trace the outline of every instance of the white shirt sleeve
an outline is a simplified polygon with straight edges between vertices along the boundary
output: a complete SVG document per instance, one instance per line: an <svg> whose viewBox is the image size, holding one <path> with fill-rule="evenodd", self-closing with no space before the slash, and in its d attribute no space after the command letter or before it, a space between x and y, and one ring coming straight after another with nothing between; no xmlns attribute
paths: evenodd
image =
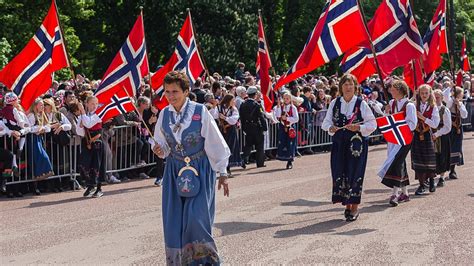
<svg viewBox="0 0 474 266"><path fill-rule="evenodd" d="M101 123L102 121L97 114L93 114L92 116L88 116L84 114L80 116L82 123L82 125L86 128L91 128L98 123Z"/></svg>
<svg viewBox="0 0 474 266"><path fill-rule="evenodd" d="M368 105L365 101L361 101L361 112L363 120L363 124L360 125L360 131L362 135L362 136L366 137L376 130L377 126L374 114Z"/></svg>
<svg viewBox="0 0 474 266"><path fill-rule="evenodd" d="M28 127L29 123L29 121L25 121L25 115L20 114L20 110L19 112L16 108L13 108L13 113L14 117L17 122L17 124L20 128L24 128Z"/></svg>
<svg viewBox="0 0 474 266"><path fill-rule="evenodd" d="M468 115L468 113L465 105L463 104L465 103L460 102L460 114L462 119L466 119Z"/></svg>
<svg viewBox="0 0 474 266"><path fill-rule="evenodd" d="M229 148L226 142L222 136L219 130L215 121L212 117L207 108L203 108L202 115L201 114L202 120L201 136L205 139L204 148L210 163L213 170L220 173L227 173L228 158L230 157L231 153Z"/></svg>
<svg viewBox="0 0 474 266"><path fill-rule="evenodd" d="M443 96L444 102L445 102L447 107L450 108L451 108L452 104L453 104L453 100L451 96L451 88L446 88L443 92Z"/></svg>
<svg viewBox="0 0 474 266"><path fill-rule="evenodd" d="M61 115L61 127L63 131L70 131L72 127L72 126L70 122L64 114L60 113Z"/></svg>
<svg viewBox="0 0 474 266"><path fill-rule="evenodd" d="M36 125L36 119L34 114L32 113L31 113L27 116L29 124L31 125L30 130L31 133L36 133L40 131L41 127L42 126Z"/></svg>
<svg viewBox="0 0 474 266"><path fill-rule="evenodd" d="M219 112L217 107L214 107L210 109L209 112L213 118L214 119L216 120L219 119Z"/></svg>
<svg viewBox="0 0 474 266"><path fill-rule="evenodd" d="M451 114L448 108L445 108L445 111L443 115L443 127L441 128L436 132L433 134L437 137L439 137L450 133L452 126Z"/></svg>
<svg viewBox="0 0 474 266"><path fill-rule="evenodd" d="M79 116L77 121L76 128L76 134L79 136L83 137L85 136L85 132L84 128L82 124L82 120L81 116Z"/></svg>
<svg viewBox="0 0 474 266"><path fill-rule="evenodd" d="M411 131L414 131L417 125L418 121L415 104L411 103L408 103L406 107L406 121Z"/></svg>
<svg viewBox="0 0 474 266"><path fill-rule="evenodd" d="M279 106L275 106L273 109L273 113L275 118L278 120L280 119L281 115L281 107Z"/></svg>
<svg viewBox="0 0 474 266"><path fill-rule="evenodd" d="M288 116L287 118L289 123L291 124L289 125L292 125L298 122L299 121L299 117L297 108L293 105L290 106L290 107L292 111L292 116Z"/></svg>
<svg viewBox="0 0 474 266"><path fill-rule="evenodd" d="M325 131L328 131L328 133L331 137L332 136L336 133L333 133L329 132L329 128L334 125L333 122L333 110L335 103L336 99L332 100L327 110L326 115L323 121L322 126L321 128Z"/></svg>
<svg viewBox="0 0 474 266"><path fill-rule="evenodd" d="M0 137L5 136L3 135L11 136L11 130L2 122L4 121L0 121Z"/></svg>
<svg viewBox="0 0 474 266"><path fill-rule="evenodd" d="M164 113L164 108L163 111L159 113L159 116L157 121L155 125L155 127L153 139L149 139L151 140L152 149L154 148L156 144L160 145L160 146L164 153L164 157L158 156L162 159L166 158L170 153L170 148L167 143L164 135L162 130L163 116L165 112ZM170 111L168 113L172 115Z"/></svg>
<svg viewBox="0 0 474 266"><path fill-rule="evenodd" d="M437 128L439 124L440 120L439 111L436 105L435 107L434 105L433 109L431 119L427 118L425 119L425 123L432 128Z"/></svg>
<svg viewBox="0 0 474 266"><path fill-rule="evenodd" d="M237 109L237 108L234 107L232 110L232 115L227 117L225 121L231 125L233 125L237 124L238 121L240 116L239 117L239 113Z"/></svg>

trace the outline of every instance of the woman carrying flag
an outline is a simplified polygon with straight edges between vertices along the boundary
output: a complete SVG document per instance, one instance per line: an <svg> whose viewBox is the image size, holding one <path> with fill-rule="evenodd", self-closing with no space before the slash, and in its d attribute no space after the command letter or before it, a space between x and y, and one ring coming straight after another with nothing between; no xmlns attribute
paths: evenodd
<svg viewBox="0 0 474 266"><path fill-rule="evenodd" d="M409 184L409 178L405 160L411 148L411 143L406 145L401 145L388 142L387 147L387 158L378 173L378 175L382 180L382 184L392 188L392 194L389 200L389 204L392 206L398 206L399 203L406 202L410 200L407 187ZM416 113L416 106L408 100L408 86L403 80L390 80L386 85L393 98L389 103L385 111L387 115L399 113L404 113L406 123L411 131L415 130L418 121Z"/></svg>
<svg viewBox="0 0 474 266"><path fill-rule="evenodd" d="M322 129L329 132L329 135L333 136L332 140L331 161L331 169L333 182L332 203L341 203L346 206L344 214L347 221L353 221L357 220L359 213L358 206L361 201L362 188L366 167L368 151L368 137L376 128L376 123L375 118L368 104L359 97L356 96L357 80L352 74L346 74L342 76L339 85L339 96L330 103L328 110L322 125Z"/></svg>

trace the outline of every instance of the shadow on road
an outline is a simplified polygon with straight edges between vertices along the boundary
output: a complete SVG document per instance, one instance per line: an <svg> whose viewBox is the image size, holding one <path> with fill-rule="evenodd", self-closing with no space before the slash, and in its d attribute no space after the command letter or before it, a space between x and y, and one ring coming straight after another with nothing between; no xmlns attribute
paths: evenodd
<svg viewBox="0 0 474 266"><path fill-rule="evenodd" d="M225 222L221 223L215 223L214 226L222 231L222 235L220 236L225 236L232 235L249 232L274 227L282 226L283 224L260 223L247 222Z"/></svg>
<svg viewBox="0 0 474 266"><path fill-rule="evenodd" d="M372 213L384 211L389 208L388 204L375 204L367 207L363 207L361 210L361 215L363 215L365 213Z"/></svg>
<svg viewBox="0 0 474 266"><path fill-rule="evenodd" d="M283 213L286 215L301 215L312 214L319 213L334 212L338 212L343 213L344 209L345 208L333 208L331 209L315 211L296 212L292 213Z"/></svg>
<svg viewBox="0 0 474 266"><path fill-rule="evenodd" d="M335 228L336 229L348 224L345 220L339 219L334 219L322 222L304 227L291 230L281 230L276 232L274 238L285 238L292 237L300 235L309 235L323 233L335 232Z"/></svg>
<svg viewBox="0 0 474 266"><path fill-rule="evenodd" d="M312 207L316 207L321 206L333 204L331 202L313 201L311 201L303 199L299 199L291 202L283 202L282 201L281 206L299 206Z"/></svg>
<svg viewBox="0 0 474 266"><path fill-rule="evenodd" d="M262 171L255 172L251 173L246 173L246 175L252 175L263 174L276 172L280 172L286 170L283 168L278 168L276 169L270 169ZM283 166L284 168L284 165Z"/></svg>
<svg viewBox="0 0 474 266"><path fill-rule="evenodd" d="M473 197L474 197L474 193L470 193L472 194L468 194L468 196Z"/></svg>
<svg viewBox="0 0 474 266"><path fill-rule="evenodd" d="M340 235L353 236L365 234L370 233L378 230L374 229L354 229L349 231L343 232L341 232L333 234L334 235Z"/></svg>
<svg viewBox="0 0 474 266"><path fill-rule="evenodd" d="M392 190L390 189L367 189L363 191L366 194L387 194L391 193Z"/></svg>

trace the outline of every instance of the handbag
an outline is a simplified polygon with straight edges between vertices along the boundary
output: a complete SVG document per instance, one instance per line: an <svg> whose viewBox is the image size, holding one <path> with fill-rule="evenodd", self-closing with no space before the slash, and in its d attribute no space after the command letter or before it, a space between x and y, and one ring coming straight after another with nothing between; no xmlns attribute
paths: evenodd
<svg viewBox="0 0 474 266"><path fill-rule="evenodd" d="M179 171L178 176L176 182L178 193L179 196L184 197L195 197L199 193L200 189L200 181L198 172L195 168L190 165L190 158L186 156L185 160L186 166L182 167Z"/></svg>
<svg viewBox="0 0 474 266"><path fill-rule="evenodd" d="M296 131L293 127L289 127L291 128L288 128L288 136L291 140L292 139L296 138L296 134L297 135Z"/></svg>

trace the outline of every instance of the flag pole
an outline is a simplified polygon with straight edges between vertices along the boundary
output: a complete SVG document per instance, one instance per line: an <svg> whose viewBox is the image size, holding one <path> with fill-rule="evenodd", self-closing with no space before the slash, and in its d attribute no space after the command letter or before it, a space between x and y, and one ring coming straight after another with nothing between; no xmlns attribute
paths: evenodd
<svg viewBox="0 0 474 266"><path fill-rule="evenodd" d="M361 12L363 24L367 34L371 50L373 55L376 68L378 74L381 81L383 90L388 104L389 100L389 94L387 89L383 81L383 77L382 72L379 65L374 45L373 44L372 38L370 34L365 16L365 14L361 3L360 1L362 0L357 0L357 3L359 8Z"/></svg>
<svg viewBox="0 0 474 266"><path fill-rule="evenodd" d="M192 31L196 44L198 52L200 56L200 58L204 66L207 78L209 78L209 71L206 63L204 59L201 47L196 34L194 30L195 28L194 22L193 22L190 10L190 8L187 8L186 10L190 19L190 22L192 27Z"/></svg>
<svg viewBox="0 0 474 266"><path fill-rule="evenodd" d="M156 144L156 141L155 141L152 133L145 121L144 121L142 116L140 114L135 104L132 104L135 110L139 116L145 126L145 127L147 131L150 135L151 137L155 142ZM129 97L130 99L134 98L130 96L128 92L124 86L122 86L122 88L126 93L128 98Z"/></svg>
<svg viewBox="0 0 474 266"><path fill-rule="evenodd" d="M62 39L64 43L64 47L66 56L66 59L68 63L68 67L72 76L73 81L76 88L77 89L78 89L76 79L75 74L69 54L67 47L67 41L65 37L61 21L59 15L59 13L57 5L56 0L53 0L53 3L55 7L56 14L58 21L60 32L62 36Z"/></svg>
<svg viewBox="0 0 474 266"><path fill-rule="evenodd" d="M146 49L146 39L145 32L144 17L143 6L140 6L140 12L144 33L145 46L146 52L146 56L148 60L147 67L148 65L148 79L150 87L150 88L153 92L153 89L151 77L150 67L149 62L148 49Z"/></svg>
<svg viewBox="0 0 474 266"><path fill-rule="evenodd" d="M455 79L455 35L454 14L454 5L453 0L449 0L448 4L447 2L447 7L448 11L446 15L447 15L447 20L450 38L449 47L448 51L450 63L451 72L453 80Z"/></svg>

